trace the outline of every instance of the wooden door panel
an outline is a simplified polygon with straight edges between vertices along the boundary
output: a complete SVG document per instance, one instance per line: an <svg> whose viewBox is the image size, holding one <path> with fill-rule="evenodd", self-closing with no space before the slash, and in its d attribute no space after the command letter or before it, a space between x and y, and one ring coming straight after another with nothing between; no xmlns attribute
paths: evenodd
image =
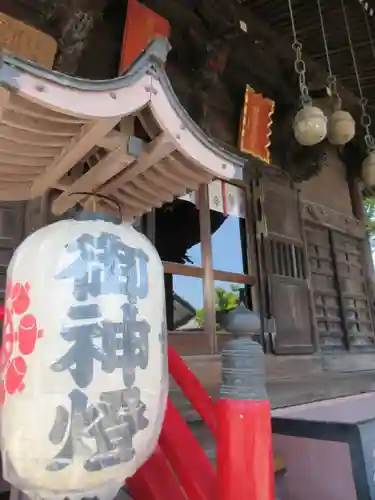
<svg viewBox="0 0 375 500"><path fill-rule="evenodd" d="M339 292L341 296L342 312L347 332L347 340L349 349L360 350L373 350L374 346L374 334L369 302L368 285L364 271L363 241L352 236L332 231L331 233L333 257L336 263L336 268L337 278L339 285Z"/></svg>
<svg viewBox="0 0 375 500"><path fill-rule="evenodd" d="M307 283L304 281L286 277L274 276L270 276L271 302L273 314L276 325L276 333L274 341L274 349L277 354L307 354L314 352L313 335L313 328L311 319L310 300L310 292Z"/></svg>
<svg viewBox="0 0 375 500"><path fill-rule="evenodd" d="M264 237L264 250L266 257L266 270L269 304L269 313L275 322L275 333L273 341L273 351L280 354L309 353L314 352L314 325L311 308L311 294L307 279L308 274L306 266L307 260L303 234L298 191L286 186L264 181L262 185L263 202L262 204L266 230Z"/></svg>
<svg viewBox="0 0 375 500"><path fill-rule="evenodd" d="M332 253L329 229L324 227L312 224L305 224L308 257L310 265L311 277L311 284L313 292L313 299L320 346L324 350L344 350L346 346L346 332L341 310L340 298L337 287L337 280Z"/></svg>

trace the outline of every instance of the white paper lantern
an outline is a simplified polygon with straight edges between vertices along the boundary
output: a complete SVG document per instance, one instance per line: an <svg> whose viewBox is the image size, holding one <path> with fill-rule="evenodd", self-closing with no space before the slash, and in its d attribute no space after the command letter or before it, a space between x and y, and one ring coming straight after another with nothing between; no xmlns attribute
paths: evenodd
<svg viewBox="0 0 375 500"><path fill-rule="evenodd" d="M295 118L293 128L295 137L298 143L304 146L311 146L319 143L326 137L327 131L327 119L324 113L320 108L310 105L305 105L297 114Z"/></svg>
<svg viewBox="0 0 375 500"><path fill-rule="evenodd" d="M19 246L9 266L1 359L2 377L1 439L4 479L33 498L59 499L97 496L108 500L114 497L126 478L134 474L155 449L164 416L168 387L163 267L156 251L148 240L129 225L116 223L96 214L86 214L86 220L63 220L41 229L30 236Z"/></svg>
<svg viewBox="0 0 375 500"><path fill-rule="evenodd" d="M362 165L362 178L366 185L370 187L375 187L375 151L371 152L370 152L364 161Z"/></svg>
<svg viewBox="0 0 375 500"><path fill-rule="evenodd" d="M355 132L355 122L351 114L346 111L342 110L337 110L333 112L328 121L328 131L327 133L329 142L333 145L345 145L354 138Z"/></svg>

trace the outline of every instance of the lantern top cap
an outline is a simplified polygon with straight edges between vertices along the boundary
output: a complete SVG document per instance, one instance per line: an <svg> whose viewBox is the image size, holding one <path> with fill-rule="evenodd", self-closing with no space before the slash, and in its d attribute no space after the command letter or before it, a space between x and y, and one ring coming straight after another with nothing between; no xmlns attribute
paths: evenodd
<svg viewBox="0 0 375 500"><path fill-rule="evenodd" d="M74 218L78 221L93 221L98 220L108 222L119 225L123 222L122 218L118 215L110 214L106 212L97 212L85 211L85 210L77 213Z"/></svg>

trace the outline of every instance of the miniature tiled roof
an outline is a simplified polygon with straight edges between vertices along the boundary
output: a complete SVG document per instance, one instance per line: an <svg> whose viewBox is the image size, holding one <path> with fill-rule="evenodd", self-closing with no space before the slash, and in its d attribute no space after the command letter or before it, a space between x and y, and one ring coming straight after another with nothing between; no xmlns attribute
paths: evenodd
<svg viewBox="0 0 375 500"><path fill-rule="evenodd" d="M114 198L121 203L125 214L132 217L138 216L192 189L215 178L242 180L244 164L248 161L248 157L228 151L203 133L180 104L163 69L170 46L167 40L160 38L154 40L146 50L123 76L108 81L92 81L75 78L43 69L29 62L7 56L2 59L0 70L0 201L24 200L39 197L52 188L59 189L62 193L53 201L52 211L61 215L77 203L84 203L89 198L83 192L97 192ZM140 121L148 136L148 140L140 140L134 133L135 118Z"/></svg>

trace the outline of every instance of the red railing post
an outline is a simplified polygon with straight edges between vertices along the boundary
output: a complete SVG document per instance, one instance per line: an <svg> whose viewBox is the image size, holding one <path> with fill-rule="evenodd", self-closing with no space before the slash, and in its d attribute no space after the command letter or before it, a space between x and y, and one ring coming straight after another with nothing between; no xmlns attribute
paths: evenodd
<svg viewBox="0 0 375 500"><path fill-rule="evenodd" d="M237 500L241 499L262 500L275 500L275 494L272 445L272 435L270 406L265 387L264 362L264 355L261 346L249 338L240 338L229 342L222 353L222 381L220 397L216 404L217 412L217 465L218 485L217 496L218 500Z"/></svg>

